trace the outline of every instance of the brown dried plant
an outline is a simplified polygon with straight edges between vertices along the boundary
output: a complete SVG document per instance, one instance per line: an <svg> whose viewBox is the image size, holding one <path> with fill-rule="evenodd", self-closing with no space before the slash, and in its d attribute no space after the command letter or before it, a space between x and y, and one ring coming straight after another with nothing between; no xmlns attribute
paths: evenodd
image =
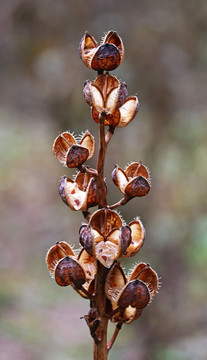
<svg viewBox="0 0 207 360"><path fill-rule="evenodd" d="M151 185L149 171L140 161L132 163L124 170L116 164L112 174L112 179L123 195L122 199L115 204L109 205L107 199L107 192L104 177L104 168L107 146L113 135L116 127L125 127L134 119L139 107L139 102L137 96L127 96L127 85L108 73L117 67L122 62L124 55L124 48L122 40L116 32L109 31L99 46L93 37L86 32L80 43L79 52L82 60L86 66L98 72L97 78L93 82L87 81L84 86L84 96L87 103L92 107L92 117L99 127L99 149L96 169L89 168L83 164L95 154L95 140L88 130L77 143L74 136L66 131L58 135L53 144L53 153L64 166L71 168L76 168L80 170L73 181L65 176L60 180L59 193L63 201L74 211L81 211L87 222L81 225L79 233L79 238L81 249L77 257L68 242L60 241L50 248L46 256L46 263L50 273L60 287L71 285L82 297L90 300L90 311L84 316L94 342L94 360L105 360L123 324L128 324L141 316L143 310L149 303L157 291L158 287L158 276L149 264L138 263L129 275L125 274L118 259L135 255L143 245L145 238L145 229L139 217L135 217L127 226L115 209L120 206L124 206L130 199L147 195ZM115 324L115 332L107 345L107 329L109 320ZM92 215L88 209L95 206L99 207Z"/></svg>

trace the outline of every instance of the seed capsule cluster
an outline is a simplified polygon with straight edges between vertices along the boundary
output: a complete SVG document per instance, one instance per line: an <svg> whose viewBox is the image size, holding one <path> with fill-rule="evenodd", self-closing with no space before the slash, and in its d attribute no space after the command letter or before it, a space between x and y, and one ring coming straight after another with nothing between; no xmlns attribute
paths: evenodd
<svg viewBox="0 0 207 360"><path fill-rule="evenodd" d="M124 196L117 204L108 205L104 207L100 205L100 177L104 175L98 169L91 169L83 164L93 156L95 151L95 139L88 130L81 136L79 141L68 131L60 133L55 140L53 146L53 153L63 166L70 168L75 168L79 171L73 180L65 176L61 178L59 186L59 193L64 203L75 211L82 211L88 222L81 225L79 232L79 240L81 249L77 257L68 242L58 242L49 249L46 258L46 263L51 275L60 286L66 286L71 285L82 297L92 299L96 297L98 266L99 262L105 269L105 283L104 290L107 301L106 314L112 322L129 323L141 316L143 310L149 303L158 289L158 278L156 273L149 264L141 263L135 266L131 274L125 275L120 263L119 259L136 255L144 243L145 237L145 230L141 220L137 217L127 225L114 208L123 205L134 197L141 197L150 193L151 181L148 168L140 161L132 163L123 170L118 164L111 173L113 182ZM125 128L135 117L139 108L139 102L137 96L128 96L127 86L109 73L120 65L124 56L124 47L121 39L115 31L109 31L99 46L94 38L87 33L83 36L79 48L80 57L86 66L98 72L97 78L93 81L86 81L84 85L83 94L86 101L90 107L93 120L100 126L107 127L111 138L116 128ZM93 214L89 214L89 208L99 205L97 210ZM94 323L88 317L87 323ZM109 140L104 140L105 148ZM106 195L106 184L104 190Z"/></svg>

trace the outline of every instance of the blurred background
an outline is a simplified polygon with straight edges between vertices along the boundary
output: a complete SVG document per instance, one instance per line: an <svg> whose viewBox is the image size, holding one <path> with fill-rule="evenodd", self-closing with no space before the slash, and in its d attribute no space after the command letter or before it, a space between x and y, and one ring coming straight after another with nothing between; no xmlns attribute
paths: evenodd
<svg viewBox="0 0 207 360"><path fill-rule="evenodd" d="M81 38L86 30L99 41L106 30L115 30L122 37L125 47L125 60L112 74L128 84L129 95L138 94L141 109L131 124L124 129L117 129L108 148L105 174L107 179L109 204L119 201L121 195L110 179L114 162L124 168L127 163L140 160L151 169L152 189L147 197L133 200L120 210L127 223L136 216L140 216L147 231L145 244L136 257L123 263L127 270L138 261L149 262L161 278L162 286L158 294L139 320L124 326L109 356L112 360L206 360L207 356L207 273L206 269L207 257L207 108L206 104L207 62L207 4L205 0L183 1L113 0L60 0L8 0L0 3L0 149L1 153L0 266L1 287L0 292L0 360L53 360L92 359L92 344L87 325L80 317L88 312L89 304L70 288L61 288L51 279L45 265L45 253L57 240L65 240L78 247L78 231L83 218L81 213L73 213L60 199L57 190L60 175L72 176L74 171L63 167L54 157L51 150L53 141L59 131L70 130L78 134L83 130L89 129L97 140L98 128L90 116L90 109L82 95L83 85L86 79L94 80L96 73L85 67L79 58L78 47ZM95 166L98 152L89 165Z"/></svg>

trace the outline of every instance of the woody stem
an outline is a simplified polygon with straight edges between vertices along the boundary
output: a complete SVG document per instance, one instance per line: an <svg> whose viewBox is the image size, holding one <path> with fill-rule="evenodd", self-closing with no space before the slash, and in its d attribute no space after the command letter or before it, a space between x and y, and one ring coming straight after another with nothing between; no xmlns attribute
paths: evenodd
<svg viewBox="0 0 207 360"><path fill-rule="evenodd" d="M94 360L107 360L107 334L108 318L106 315L106 306L105 285L105 281L108 270L98 261L98 269L96 278L95 291L95 296L92 302L97 311L98 316L100 321L96 334L99 341L94 341ZM100 115L99 122L99 151L97 165L96 169L98 174L96 180L97 189L98 197L98 203L99 209L106 208L107 204L106 188L104 180L104 168L107 145L112 135L111 133L108 139L107 143L105 137L105 131L104 124L105 116Z"/></svg>
<svg viewBox="0 0 207 360"><path fill-rule="evenodd" d="M105 286L105 282L107 270L99 261L98 264L98 270L96 280L96 294L94 299L93 300L94 305L97 311L100 321L100 323L96 333L97 337L100 341L98 343L94 341L94 360L107 360L107 336L108 318L106 315L106 305Z"/></svg>
<svg viewBox="0 0 207 360"><path fill-rule="evenodd" d="M115 330L107 346L107 350L109 351L112 347L114 343L121 328L123 324L124 323L120 322L118 323L117 324Z"/></svg>
<svg viewBox="0 0 207 360"><path fill-rule="evenodd" d="M100 115L99 124L99 152L98 156L97 169L96 169L98 173L96 182L98 195L98 199L99 209L103 208L108 205L107 204L106 189L104 181L104 168L106 151L107 145L105 139L105 132L104 123L105 117L102 115Z"/></svg>

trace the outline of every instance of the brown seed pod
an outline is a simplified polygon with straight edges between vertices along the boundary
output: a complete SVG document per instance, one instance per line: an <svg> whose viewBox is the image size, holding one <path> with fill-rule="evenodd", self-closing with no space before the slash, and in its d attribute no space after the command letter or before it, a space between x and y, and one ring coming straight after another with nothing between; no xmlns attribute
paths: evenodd
<svg viewBox="0 0 207 360"><path fill-rule="evenodd" d="M118 66L119 66L123 59L124 53L124 49L122 41L120 37L113 31L109 31L105 37L101 45L98 46L94 38L87 33L85 33L80 43L79 49L79 53L82 60L86 66L94 70L98 71L102 71L104 70L109 71L113 70Z"/></svg>
<svg viewBox="0 0 207 360"><path fill-rule="evenodd" d="M147 264L143 263L139 263L134 269L131 274L129 279L130 281L136 279L142 280L147 286L149 290L151 299L154 296L157 291L158 287L158 277L155 271Z"/></svg>
<svg viewBox="0 0 207 360"><path fill-rule="evenodd" d="M99 114L104 113L108 115L110 114L114 114L115 110L119 108L124 102L126 98L127 94L127 89L125 84L121 84L116 77L112 76L108 73L98 76L94 82L87 81L84 86L84 90L83 91L85 99L88 104L93 107L93 111L95 111L95 121L99 122Z"/></svg>
<svg viewBox="0 0 207 360"><path fill-rule="evenodd" d="M74 181L64 176L61 179L59 187L59 193L62 199L71 209L76 211L79 210L86 211L90 207L96 206L98 203L98 197L97 192L96 181L91 174L83 173L79 172L76 177Z"/></svg>
<svg viewBox="0 0 207 360"><path fill-rule="evenodd" d="M75 255L72 249L69 244L63 241L56 243L56 245L52 246L47 252L45 261L49 271L52 277L54 277L54 274L57 263L58 265L59 260L65 257L66 255L71 256L75 256Z"/></svg>
<svg viewBox="0 0 207 360"><path fill-rule="evenodd" d="M138 111L139 107L139 102L137 97L135 96L131 96L127 98L123 103L122 100L121 90L119 90L119 92L117 100L117 107L118 105L120 100L122 105L121 106L116 108L114 112L112 113L106 113L105 119L104 121L104 125L108 126L119 127L124 127L128 125L135 117ZM92 107L92 116L94 120L98 123L99 123L99 111Z"/></svg>
<svg viewBox="0 0 207 360"><path fill-rule="evenodd" d="M86 160L90 159L93 155L95 150L95 142L93 136L87 130L78 144L72 134L68 132L64 132L58 135L54 142L53 147L53 153L62 164L70 168L74 168L79 166L83 164Z"/></svg>
<svg viewBox="0 0 207 360"><path fill-rule="evenodd" d="M74 137L68 132L62 132L64 133L60 133L55 140L53 146L53 152L57 159L64 165L66 165L66 161L67 153L69 149L71 146L76 144L76 141Z"/></svg>
<svg viewBox="0 0 207 360"><path fill-rule="evenodd" d="M67 286L73 283L76 288L80 289L82 285L86 282L85 274L83 269L78 262L74 259L70 257L66 256L66 257L59 261L59 262L56 267L55 272L55 279L58 285L63 286Z"/></svg>
<svg viewBox="0 0 207 360"><path fill-rule="evenodd" d="M148 288L145 284L145 283L140 280L136 279L129 282L121 292L117 301L117 305L122 309L124 309L128 307L129 306L134 307L138 309L142 309L147 306L150 300L150 294Z"/></svg>
<svg viewBox="0 0 207 360"><path fill-rule="evenodd" d="M116 165L112 173L112 179L116 186L118 186L120 191L124 194L127 199L130 199L134 197L139 197L147 195L150 189L150 178L149 173L146 167L140 162L138 163L133 163L129 166L127 168L125 171L120 167Z"/></svg>

